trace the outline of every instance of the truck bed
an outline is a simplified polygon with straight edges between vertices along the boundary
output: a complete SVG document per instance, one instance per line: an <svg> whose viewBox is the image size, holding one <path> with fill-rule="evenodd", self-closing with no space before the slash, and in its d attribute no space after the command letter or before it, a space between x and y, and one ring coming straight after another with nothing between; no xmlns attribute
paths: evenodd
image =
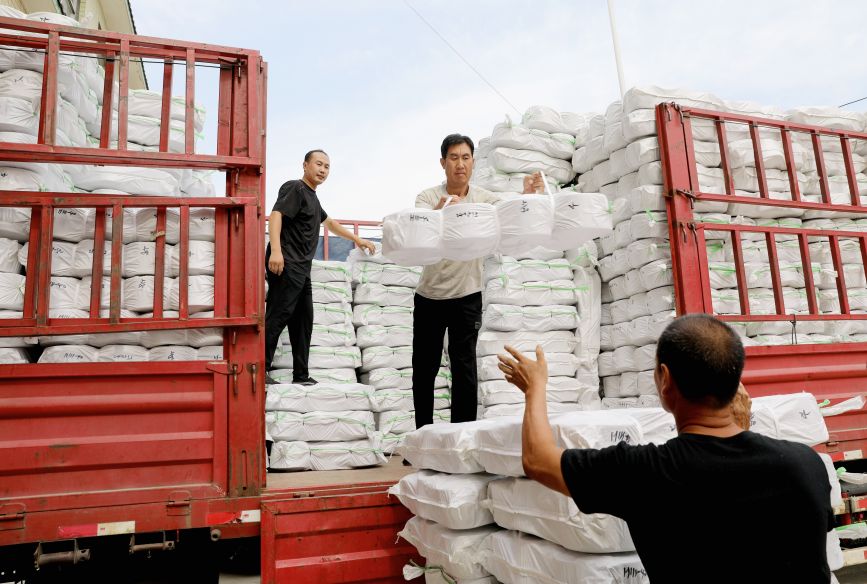
<svg viewBox="0 0 867 584"><path fill-rule="evenodd" d="M283 472L268 472L265 492L265 496L269 497L283 492L296 490L300 488L319 489L369 484L396 483L404 476L415 471L412 467L402 465L402 457L394 456L389 459L387 464L380 467L326 471Z"/></svg>

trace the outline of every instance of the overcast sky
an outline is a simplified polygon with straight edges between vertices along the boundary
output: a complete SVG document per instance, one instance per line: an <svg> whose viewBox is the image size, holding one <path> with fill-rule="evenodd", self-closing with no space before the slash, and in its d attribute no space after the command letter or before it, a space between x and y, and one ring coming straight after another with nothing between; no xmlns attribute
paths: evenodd
<svg viewBox="0 0 867 584"><path fill-rule="evenodd" d="M303 153L321 147L331 155L331 177L318 191L324 207L334 218L379 219L387 213L411 205L417 192L442 181L438 147L445 134L462 131L478 141L508 114L515 121L529 105L541 104L568 111L601 111L619 95L606 2L602 0L406 0L513 104L507 103L469 67L401 0L245 0L132 0L134 16L139 34L258 49L269 64L267 194L269 211L281 183L300 176ZM614 0L627 86L650 84L707 91L725 99L748 100L785 107L804 105L838 105L867 95L867 59L863 58L867 2L815 0ZM216 70L202 71L196 93L210 112L205 143L213 149ZM162 87L156 68L147 70L152 90ZM849 109L867 110L867 100Z"/></svg>

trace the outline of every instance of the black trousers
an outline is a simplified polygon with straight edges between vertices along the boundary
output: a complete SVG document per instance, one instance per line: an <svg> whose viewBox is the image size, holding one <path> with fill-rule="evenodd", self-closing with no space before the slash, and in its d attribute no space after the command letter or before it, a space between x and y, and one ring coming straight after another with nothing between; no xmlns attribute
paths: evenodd
<svg viewBox="0 0 867 584"><path fill-rule="evenodd" d="M309 377L308 363L313 324L313 312L312 291L310 275L311 263L302 264L286 262L282 274L278 275L267 269L267 262L270 257L270 246L266 254L266 270L269 288L266 300L265 327L265 360L266 370L270 370L281 332L287 326L292 347L293 361L293 378L297 380Z"/></svg>
<svg viewBox="0 0 867 584"><path fill-rule="evenodd" d="M452 376L451 401L451 422L475 421L477 412L477 372L476 347L479 330L481 326L482 306L481 293L475 293L461 298L442 300L432 300L416 294L414 298L413 371L413 395L417 428L433 423L434 383L440 366L446 330L449 338L448 351Z"/></svg>

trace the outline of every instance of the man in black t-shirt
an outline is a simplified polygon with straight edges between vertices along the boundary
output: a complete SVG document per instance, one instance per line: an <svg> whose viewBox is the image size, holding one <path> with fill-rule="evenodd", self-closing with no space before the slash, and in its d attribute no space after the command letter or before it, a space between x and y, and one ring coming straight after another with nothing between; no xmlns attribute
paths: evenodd
<svg viewBox="0 0 867 584"><path fill-rule="evenodd" d="M317 382L309 376L308 363L313 321L312 291L310 278L312 262L318 245L320 225L324 224L330 232L349 240L372 254L375 250L373 244L353 234L327 215L316 194L316 188L326 180L330 171L330 159L323 150L314 150L305 154L302 179L283 183L269 219L269 242L266 252L267 275L269 288L266 303L265 327L266 371L270 369L281 331L288 326L293 358L293 383L311 385ZM276 383L267 373L266 383Z"/></svg>
<svg viewBox="0 0 867 584"><path fill-rule="evenodd" d="M547 367L542 349L537 347L535 361L507 347L511 357L500 356L500 367L507 379L527 394L522 439L525 475L573 499L583 513L606 513L625 520L651 583L829 583L830 575L826 555L827 532L834 527L827 472L817 453L803 444L769 438L743 429L733 405L744 363L744 350L738 335L724 323L706 314L682 316L671 323L658 340L655 380L663 407L673 414L679 435L662 445L618 445L602 449L563 449L557 446L547 415L545 399Z"/></svg>

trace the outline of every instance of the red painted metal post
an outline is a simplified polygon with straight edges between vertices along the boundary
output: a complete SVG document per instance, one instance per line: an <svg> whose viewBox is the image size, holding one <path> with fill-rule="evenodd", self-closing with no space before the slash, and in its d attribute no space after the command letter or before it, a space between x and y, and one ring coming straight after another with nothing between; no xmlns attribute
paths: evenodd
<svg viewBox="0 0 867 584"><path fill-rule="evenodd" d="M119 323L122 300L122 281L123 229L124 207L116 202L112 208L112 219L113 223L112 232L112 248L109 302L109 318L112 323ZM92 281L91 285L98 288L101 292L103 281L102 276L97 280Z"/></svg>
<svg viewBox="0 0 867 584"><path fill-rule="evenodd" d="M116 55L107 56L105 63L105 74L103 82L103 105L101 115L100 138L99 149L109 149L111 140L111 129L113 117L113 107L112 105L114 97L114 78Z"/></svg>
<svg viewBox="0 0 867 584"><path fill-rule="evenodd" d="M188 154L193 154L195 150L195 77L196 53L194 48L188 48L186 52L186 81L185 104L185 152Z"/></svg>
<svg viewBox="0 0 867 584"><path fill-rule="evenodd" d="M106 208L100 207L96 208L95 229L93 244L93 255L91 277L90 315L93 319L101 316L101 286L103 279L105 256L104 258L106 229ZM115 232L112 237L121 237Z"/></svg>
<svg viewBox="0 0 867 584"><path fill-rule="evenodd" d="M164 288L166 272L165 268L167 215L167 210L164 206L156 209L156 224L154 237L155 245L154 295L153 314L153 318L162 318L164 307Z"/></svg>
<svg viewBox="0 0 867 584"><path fill-rule="evenodd" d="M780 131L785 157L790 189L793 201L797 202L801 202L800 187L798 180L798 174L793 153L791 131L786 128L781 128Z"/></svg>
<svg viewBox="0 0 867 584"><path fill-rule="evenodd" d="M160 130L159 145L159 151L164 152L169 152L169 140L171 128L172 87L174 64L173 60L168 59L164 62L163 71L163 80L162 93Z"/></svg>
<svg viewBox="0 0 867 584"><path fill-rule="evenodd" d="M189 318L189 239L190 231L189 227L190 215L190 208L186 205L181 205L179 215L180 229L179 242L177 248L177 253L179 261L179 275L177 280L179 303L179 318L185 320Z"/></svg>
<svg viewBox="0 0 867 584"><path fill-rule="evenodd" d="M769 198L767 178L764 166L764 161L761 142L761 137L758 124L752 122L749 127L750 136L752 141L754 156L754 160L760 197L764 199Z"/></svg>
<svg viewBox="0 0 867 584"><path fill-rule="evenodd" d="M54 145L56 141L56 129L58 110L58 70L59 48L59 35L55 30L48 34L47 50L45 54L43 76L43 82L38 137L38 144Z"/></svg>
<svg viewBox="0 0 867 584"><path fill-rule="evenodd" d="M123 39L120 44L119 59L119 84L118 107L118 150L121 151L127 150L128 124L128 106L129 84L129 69L130 47L129 40Z"/></svg>

